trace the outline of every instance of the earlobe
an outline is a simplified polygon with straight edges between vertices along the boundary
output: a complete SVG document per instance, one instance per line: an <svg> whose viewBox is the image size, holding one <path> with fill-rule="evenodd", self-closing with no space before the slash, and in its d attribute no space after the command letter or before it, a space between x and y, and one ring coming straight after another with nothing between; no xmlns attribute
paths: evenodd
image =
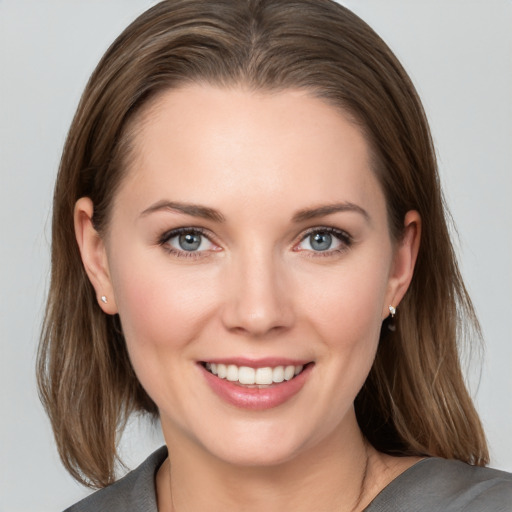
<svg viewBox="0 0 512 512"><path fill-rule="evenodd" d="M92 220L94 210L94 206L90 198L86 197L82 197L75 203L74 218L75 235L85 270L95 290L98 303L103 311L108 314L117 314L117 309L113 291L105 246L103 240L94 227Z"/></svg>
<svg viewBox="0 0 512 512"><path fill-rule="evenodd" d="M383 318L395 311L406 292L412 279L420 245L421 233L421 217L417 211L411 210L405 215L404 222L404 233L402 239L398 242L396 247L388 285L388 293L386 303L383 307Z"/></svg>

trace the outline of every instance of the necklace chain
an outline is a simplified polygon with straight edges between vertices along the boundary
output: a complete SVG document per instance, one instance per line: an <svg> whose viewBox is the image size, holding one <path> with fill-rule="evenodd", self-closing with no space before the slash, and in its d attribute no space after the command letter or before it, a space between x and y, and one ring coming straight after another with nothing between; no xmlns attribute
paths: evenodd
<svg viewBox="0 0 512 512"><path fill-rule="evenodd" d="M364 437L363 440L365 451L365 464L361 481L359 495L356 503L350 512L356 512L359 508L361 504L366 488L366 483L368 474L369 464L368 442Z"/></svg>

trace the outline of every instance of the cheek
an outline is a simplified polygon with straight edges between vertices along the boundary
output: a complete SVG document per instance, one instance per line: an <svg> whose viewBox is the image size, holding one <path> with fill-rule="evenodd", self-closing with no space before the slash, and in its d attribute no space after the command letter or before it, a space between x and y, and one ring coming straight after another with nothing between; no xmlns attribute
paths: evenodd
<svg viewBox="0 0 512 512"><path fill-rule="evenodd" d="M349 260L335 269L330 269L320 276L307 277L307 285L303 281L296 292L301 298L301 305L317 328L332 344L350 346L367 340L372 346L376 346L380 331L382 310L387 291L389 267L386 262L376 257L361 258L357 257ZM308 289L307 295L303 292Z"/></svg>
<svg viewBox="0 0 512 512"><path fill-rule="evenodd" d="M336 383L335 392L336 397L340 394L351 403L366 379L374 360L379 340L381 325L380 313L381 309L380 303L371 291L373 287L363 287L359 281L357 287L348 286L337 293L333 290L324 294L322 302L318 304L316 312L316 329L324 342L326 359L330 360L329 371L329 378ZM346 401L342 399L337 402L342 404ZM343 284L348 284L345 279Z"/></svg>
<svg viewBox="0 0 512 512"><path fill-rule="evenodd" d="M201 329L207 324L215 306L213 289L204 285L210 278L197 268L185 270L169 264L164 257L152 258L144 257L144 252L141 256L136 254L118 261L112 278L120 317L129 353L135 368L142 363L148 366L157 361L164 352L177 350L187 346L190 341L197 337Z"/></svg>

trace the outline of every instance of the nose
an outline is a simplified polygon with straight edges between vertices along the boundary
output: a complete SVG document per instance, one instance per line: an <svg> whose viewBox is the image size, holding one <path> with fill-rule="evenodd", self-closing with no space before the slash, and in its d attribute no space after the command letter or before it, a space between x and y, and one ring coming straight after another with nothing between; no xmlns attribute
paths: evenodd
<svg viewBox="0 0 512 512"><path fill-rule="evenodd" d="M224 303L222 318L225 328L233 332L237 332L245 335L259 338L287 330L292 326L295 319L291 295L286 283L286 273L283 263L269 251L263 251L255 252L253 246L252 250L232 261L225 280L226 299Z"/></svg>

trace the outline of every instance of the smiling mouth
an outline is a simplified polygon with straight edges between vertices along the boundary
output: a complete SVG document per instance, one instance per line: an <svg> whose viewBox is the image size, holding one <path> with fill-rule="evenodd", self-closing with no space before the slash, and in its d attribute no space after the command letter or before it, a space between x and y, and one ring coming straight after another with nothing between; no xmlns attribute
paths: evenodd
<svg viewBox="0 0 512 512"><path fill-rule="evenodd" d="M203 365L206 370L219 378L244 386L265 387L291 380L300 374L308 365L285 365L270 367L254 368L246 366L237 366L233 364L212 363L206 362Z"/></svg>

